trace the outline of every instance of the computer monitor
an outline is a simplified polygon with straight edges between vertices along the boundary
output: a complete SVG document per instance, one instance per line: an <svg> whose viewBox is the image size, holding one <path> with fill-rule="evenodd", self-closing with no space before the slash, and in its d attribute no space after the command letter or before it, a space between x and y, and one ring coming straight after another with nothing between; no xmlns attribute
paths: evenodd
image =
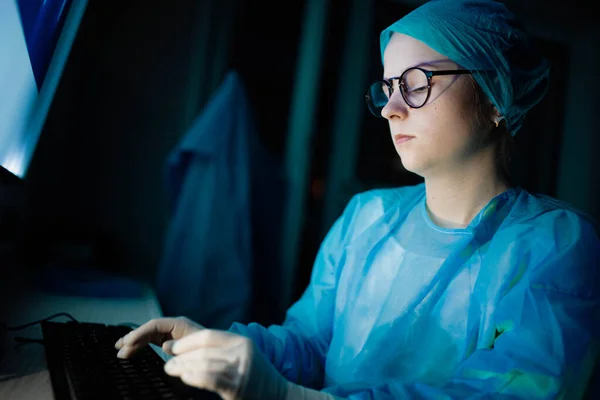
<svg viewBox="0 0 600 400"><path fill-rule="evenodd" d="M25 186L26 176L48 113L87 5L87 0L0 0L0 271L11 268L15 261L17 247L22 228L25 200Z"/></svg>
<svg viewBox="0 0 600 400"><path fill-rule="evenodd" d="M0 167L0 176L2 182L24 180L26 175L69 54L87 4L87 0L0 0Z"/></svg>

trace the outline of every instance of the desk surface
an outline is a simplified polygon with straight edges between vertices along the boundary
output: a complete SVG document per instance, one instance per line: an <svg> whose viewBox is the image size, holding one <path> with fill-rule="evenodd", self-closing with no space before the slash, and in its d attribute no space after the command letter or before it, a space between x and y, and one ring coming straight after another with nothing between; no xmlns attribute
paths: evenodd
<svg viewBox="0 0 600 400"><path fill-rule="evenodd" d="M136 298L99 298L55 295L39 291L24 278L13 278L9 284L5 279L0 290L0 321L6 322L8 326L16 326L26 324L62 312L68 313L80 322L92 322L108 324L142 324L150 319L163 316L154 292L145 286L143 296ZM36 343L23 344L16 347L15 337L38 339L42 337L40 324L17 331L9 331L2 344L5 355L0 362L0 399L6 400L13 399L25 400L30 399L53 399L50 379L48 374L43 346ZM152 346L163 358L167 357L157 346ZM68 321L66 317L59 317L54 321Z"/></svg>

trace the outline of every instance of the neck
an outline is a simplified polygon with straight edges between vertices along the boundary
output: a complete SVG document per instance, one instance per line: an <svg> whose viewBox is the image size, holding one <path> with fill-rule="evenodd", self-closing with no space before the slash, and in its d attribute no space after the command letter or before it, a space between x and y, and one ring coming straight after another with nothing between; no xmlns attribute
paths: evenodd
<svg viewBox="0 0 600 400"><path fill-rule="evenodd" d="M491 162L487 168L482 168L480 162L471 164L464 164L456 169L448 169L441 174L425 177L426 199L428 212L432 220L439 226L449 228L465 228L472 220L489 202L494 197L507 190L510 186L506 180L502 178L497 169Z"/></svg>

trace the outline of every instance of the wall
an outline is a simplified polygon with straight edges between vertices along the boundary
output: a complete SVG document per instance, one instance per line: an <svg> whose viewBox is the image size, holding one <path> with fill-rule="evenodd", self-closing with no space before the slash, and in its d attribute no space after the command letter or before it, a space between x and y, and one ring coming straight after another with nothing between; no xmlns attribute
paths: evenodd
<svg viewBox="0 0 600 400"><path fill-rule="evenodd" d="M36 265L49 260L53 252L69 243L69 251L76 260L91 260L101 268L135 275L151 280L162 245L163 234L168 218L163 190L163 167L167 154L185 130L220 77L213 70L218 57L213 57L209 66L203 64L219 37L208 37L207 16L213 16L213 25L220 20L215 2L190 0L153 3L151 8L145 1L112 1L90 2L52 106L27 180L28 196L25 260ZM221 13L225 13L228 1L221 1ZM227 65L221 61L221 70Z"/></svg>

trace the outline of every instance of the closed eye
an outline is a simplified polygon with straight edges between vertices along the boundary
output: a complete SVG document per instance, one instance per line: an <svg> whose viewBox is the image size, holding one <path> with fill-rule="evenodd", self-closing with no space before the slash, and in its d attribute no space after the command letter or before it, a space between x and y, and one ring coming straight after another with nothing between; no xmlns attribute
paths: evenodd
<svg viewBox="0 0 600 400"><path fill-rule="evenodd" d="M408 92L413 93L422 93L427 91L428 89L428 87L426 86L422 86L413 89L409 89Z"/></svg>

